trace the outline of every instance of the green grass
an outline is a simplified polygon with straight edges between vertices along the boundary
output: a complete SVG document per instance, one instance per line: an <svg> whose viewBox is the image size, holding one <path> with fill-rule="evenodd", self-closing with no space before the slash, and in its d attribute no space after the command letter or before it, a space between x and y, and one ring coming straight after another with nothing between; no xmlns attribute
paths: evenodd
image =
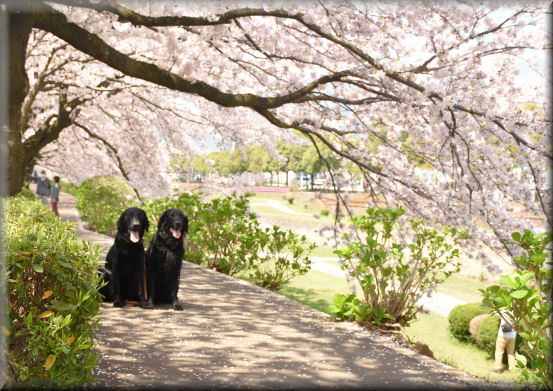
<svg viewBox="0 0 553 391"><path fill-rule="evenodd" d="M336 254L333 253L334 249L333 247L329 246L318 246L311 252L311 256L316 257L336 257L336 259L338 259Z"/></svg>
<svg viewBox="0 0 553 391"><path fill-rule="evenodd" d="M305 209L301 207L293 207L286 201L277 199L276 201L281 203L284 206L301 214L296 214L286 213L270 205L256 205L256 203L262 203L262 200L255 200L256 196L255 197L250 198L250 209L254 212L262 216L280 216L278 217L286 216L286 219L305 222L328 223L332 221L332 217L328 216L321 216L317 219L314 215L319 213L311 208Z"/></svg>
<svg viewBox="0 0 553 391"><path fill-rule="evenodd" d="M332 297L337 293L349 294L350 290L348 285L345 279L337 277L317 271L312 270L304 275L296 277L293 279L278 292L289 298L309 306L319 311L326 312L327 306L333 303Z"/></svg>
<svg viewBox="0 0 553 391"><path fill-rule="evenodd" d="M446 280L445 282L438 286L437 290L438 292L456 297L469 303L474 302L482 302L482 295L479 291L479 289L484 289L494 284L487 282L480 281L464 278L459 276L453 275Z"/></svg>

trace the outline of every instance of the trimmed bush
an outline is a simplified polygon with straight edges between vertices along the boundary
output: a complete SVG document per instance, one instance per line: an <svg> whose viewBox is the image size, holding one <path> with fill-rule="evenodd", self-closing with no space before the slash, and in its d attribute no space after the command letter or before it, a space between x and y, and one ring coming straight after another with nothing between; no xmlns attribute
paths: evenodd
<svg viewBox="0 0 553 391"><path fill-rule="evenodd" d="M77 189L77 199L76 206L82 219L88 222L88 228L100 233L112 236L116 235L116 222L122 210L126 209L131 203L135 203L133 190L120 178L109 176L100 176L84 181Z"/></svg>
<svg viewBox="0 0 553 391"><path fill-rule="evenodd" d="M97 273L99 249L79 239L74 232L72 224L60 220L39 200L16 196L3 201L3 206L6 248L3 272L7 287L7 323L1 329L7 337L11 385L21 387L69 387L96 380L91 374L97 363L93 331L97 324L95 317L99 310L101 299L97 289L100 281Z"/></svg>
<svg viewBox="0 0 553 391"><path fill-rule="evenodd" d="M475 317L479 315L491 312L489 307L485 307L479 303L470 303L459 305L453 308L448 317L449 325L449 329L452 335L459 340L465 342L474 342L469 330L470 321Z"/></svg>

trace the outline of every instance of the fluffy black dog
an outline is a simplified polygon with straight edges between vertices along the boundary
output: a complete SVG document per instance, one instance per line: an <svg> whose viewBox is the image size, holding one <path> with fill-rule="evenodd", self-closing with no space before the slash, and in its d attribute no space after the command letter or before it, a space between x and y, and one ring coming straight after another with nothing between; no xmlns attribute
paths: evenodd
<svg viewBox="0 0 553 391"><path fill-rule="evenodd" d="M101 270L103 279L108 283L99 292L105 297L104 301L113 301L113 307L123 307L126 300L144 302L144 247L142 239L145 231L149 230L149 223L146 214L142 209L133 207L126 210L122 213L117 223L117 234L115 238L114 243L108 252L105 265Z"/></svg>
<svg viewBox="0 0 553 391"><path fill-rule="evenodd" d="M160 218L157 230L146 252L147 288L147 300L141 307L150 309L154 307L154 304L170 304L174 310L182 310L182 306L178 302L178 293L181 267L184 254L183 238L188 231L188 219L180 209L173 208L165 211Z"/></svg>

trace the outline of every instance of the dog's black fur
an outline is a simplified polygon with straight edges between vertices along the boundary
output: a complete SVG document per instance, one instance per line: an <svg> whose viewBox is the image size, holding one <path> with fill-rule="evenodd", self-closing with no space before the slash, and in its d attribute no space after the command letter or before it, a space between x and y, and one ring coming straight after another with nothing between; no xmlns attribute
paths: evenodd
<svg viewBox="0 0 553 391"><path fill-rule="evenodd" d="M178 302L178 293L181 267L184 254L183 238L188 231L188 219L180 209L173 208L165 211L159 219L157 230L146 252L147 288L147 301L141 307L150 309L154 307L154 304L170 304L174 310L182 310L182 306Z"/></svg>
<svg viewBox="0 0 553 391"><path fill-rule="evenodd" d="M146 214L142 209L133 207L125 210L121 215L117 223L117 234L115 238L114 243L108 252L105 265L101 270L103 279L108 283L99 292L105 297L104 301L113 301L113 307L123 307L126 300L137 301L142 304L145 300L144 295L144 251L143 238L144 232L149 229L149 223Z"/></svg>

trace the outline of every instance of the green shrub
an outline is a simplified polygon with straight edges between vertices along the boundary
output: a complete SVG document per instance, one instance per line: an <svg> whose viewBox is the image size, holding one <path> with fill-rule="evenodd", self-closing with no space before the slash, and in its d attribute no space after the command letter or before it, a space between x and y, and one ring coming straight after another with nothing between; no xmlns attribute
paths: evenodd
<svg viewBox="0 0 553 391"><path fill-rule="evenodd" d="M449 329L452 335L459 340L465 342L473 342L473 338L469 331L469 325L471 320L475 317L479 315L491 312L489 308L484 306L480 303L469 303L456 306L451 311L448 317L449 325Z"/></svg>
<svg viewBox="0 0 553 391"><path fill-rule="evenodd" d="M191 213L185 209L185 213L189 216L188 259L195 263L202 264L210 268L229 275L234 275L255 265L260 259L259 253L264 243L265 238L255 215L249 211L247 198L235 194L222 198L216 198L208 202L195 205L195 210ZM184 194L181 198L188 198Z"/></svg>
<svg viewBox="0 0 553 391"><path fill-rule="evenodd" d="M116 223L121 212L133 202L133 193L131 188L122 180L115 177L104 176L93 178L84 182L78 187L76 196L77 198L76 206L82 219L87 221L89 229L96 231L100 233L112 236L116 235Z"/></svg>
<svg viewBox="0 0 553 391"><path fill-rule="evenodd" d="M282 230L277 226L273 226L272 229L267 228L264 232L268 236L261 239L266 243L263 247L264 256L255 264L250 272L249 277L255 284L274 291L278 290L285 284L295 277L307 273L310 269L311 262L309 258L310 252L315 248L315 244L308 244L305 236L300 236L290 230Z"/></svg>
<svg viewBox="0 0 553 391"><path fill-rule="evenodd" d="M19 195L22 197L29 199L35 199L37 198L35 193L30 189L29 188L29 183L27 182L25 182Z"/></svg>
<svg viewBox="0 0 553 391"><path fill-rule="evenodd" d="M288 203L291 205L292 205L295 199L294 197L290 197L288 198L287 199Z"/></svg>
<svg viewBox="0 0 553 391"><path fill-rule="evenodd" d="M63 222L38 200L31 200L21 196L4 199L5 237L6 245L4 278L7 283L7 319L1 330L7 337L12 385L23 387L37 386L62 387L77 385L96 380L91 374L98 361L94 349L94 329L97 324L95 317L99 310L101 299L97 289L100 282L97 272L99 249L81 241L74 232L71 223Z"/></svg>
<svg viewBox="0 0 553 391"><path fill-rule="evenodd" d="M66 193L70 194L76 197L78 193L78 186L72 183L68 182L61 180L63 181L60 181L61 190Z"/></svg>
<svg viewBox="0 0 553 391"><path fill-rule="evenodd" d="M249 198L255 196L255 192L250 191L247 191L244 193L244 197Z"/></svg>
<svg viewBox="0 0 553 391"><path fill-rule="evenodd" d="M343 237L347 244L334 252L339 255L343 268L362 290L361 302L355 308L359 311L358 315L362 318L359 322L382 327L391 322L406 326L415 317L420 307L417 302L425 292L435 287L460 269L458 244L460 239L468 237L466 233L447 226L440 230L427 226L422 220L414 219L404 222L399 218L405 214L404 208L397 207L393 209L378 209L368 208L364 215L355 216L352 221L357 231L353 234L344 234ZM412 238L411 243L407 244L392 241L397 237ZM410 232L402 231L408 227Z"/></svg>
<svg viewBox="0 0 553 391"><path fill-rule="evenodd" d="M330 215L330 211L327 209L323 209L320 211L320 215L323 216L328 216Z"/></svg>

